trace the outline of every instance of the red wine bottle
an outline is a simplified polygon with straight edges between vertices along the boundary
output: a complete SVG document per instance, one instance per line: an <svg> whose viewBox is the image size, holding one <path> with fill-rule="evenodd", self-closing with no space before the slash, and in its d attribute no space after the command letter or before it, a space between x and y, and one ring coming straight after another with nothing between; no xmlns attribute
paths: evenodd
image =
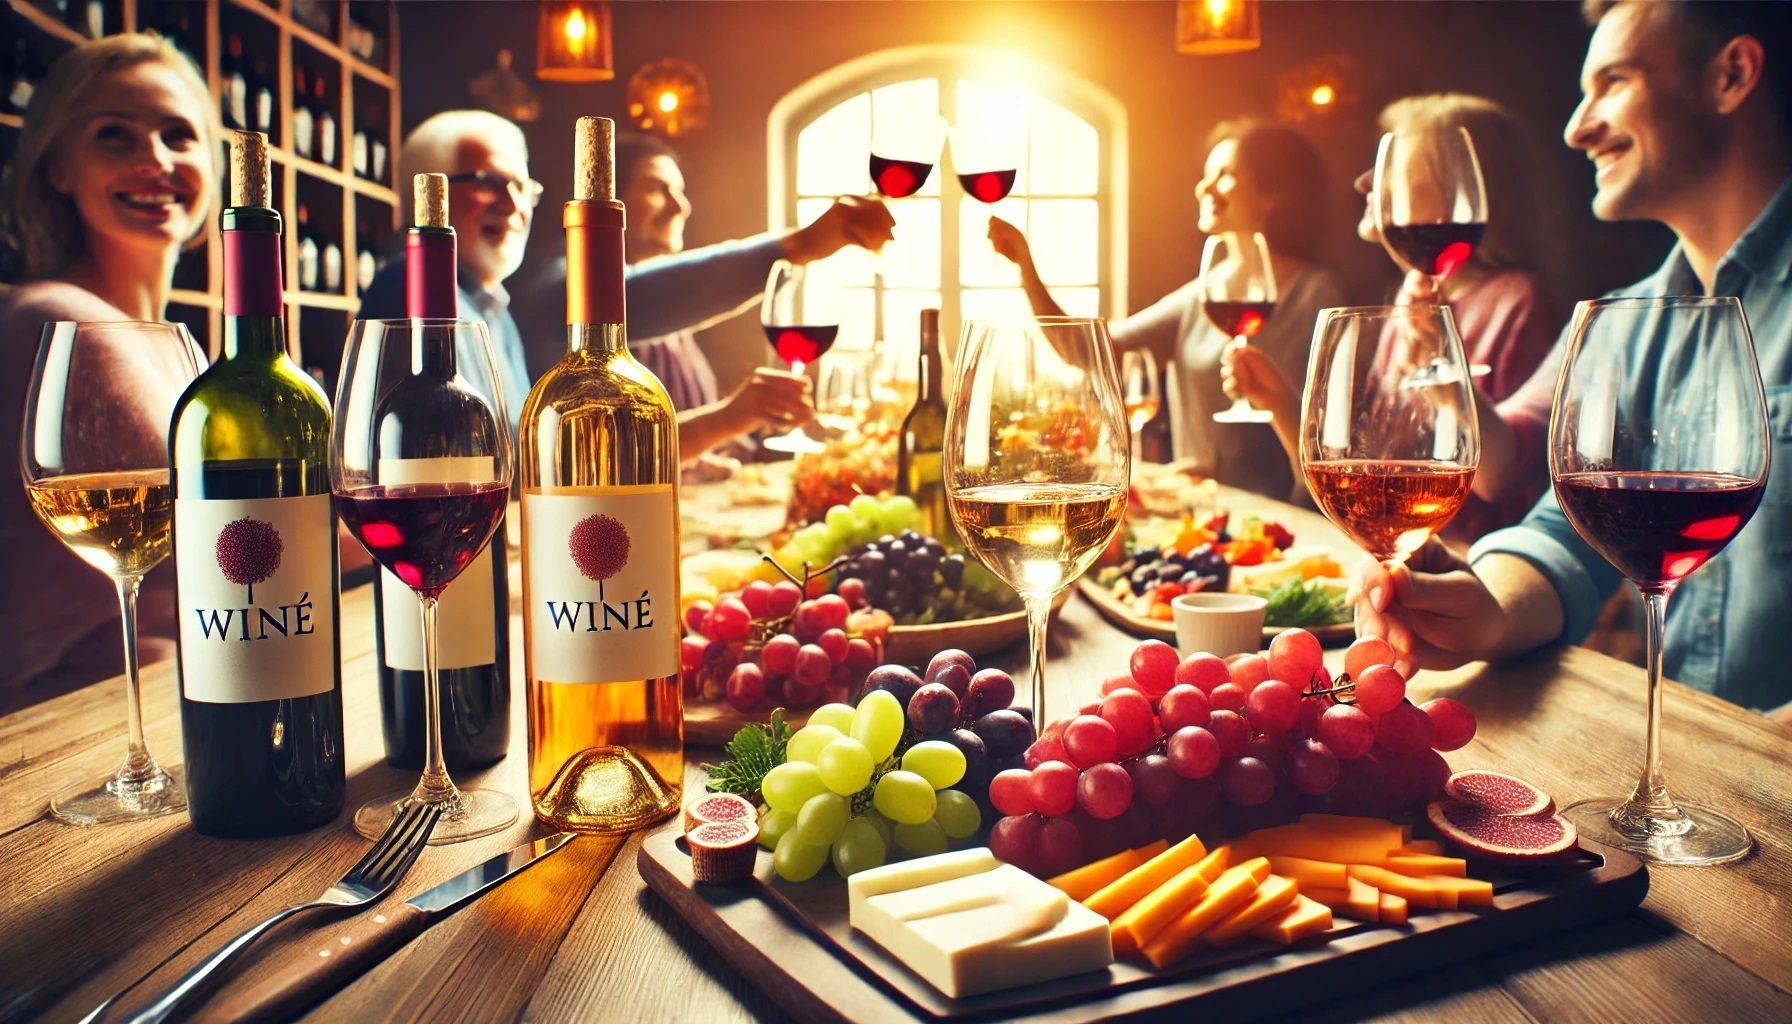
<svg viewBox="0 0 1792 1024"><path fill-rule="evenodd" d="M457 773L484 767L506 756L510 736L509 607L507 547L502 523L489 544L438 599L438 676L444 761L450 771ZM425 731L420 610L411 588L388 570L380 570L375 589L377 668L387 763L418 771L424 764ZM458 317L456 236L447 223L445 177L420 174L415 179L415 224L406 235L406 315L413 318L454 319ZM447 453L428 448L437 439L406 434L398 458L381 458L380 480L387 484L426 484L453 480ZM414 354L422 373L449 379L456 373L456 353L448 346ZM417 331L418 344L426 344L426 334ZM393 395L385 405L405 398Z"/></svg>
<svg viewBox="0 0 1792 1024"><path fill-rule="evenodd" d="M189 815L195 829L210 836L257 837L292 833L330 822L340 814L346 788L338 619L338 547L328 468L331 427L330 403L320 387L288 357L285 339L280 251L282 219L269 205L266 137L245 131L232 139L231 201L222 214L224 273L223 355L191 384L176 406L170 438L182 720Z"/></svg>

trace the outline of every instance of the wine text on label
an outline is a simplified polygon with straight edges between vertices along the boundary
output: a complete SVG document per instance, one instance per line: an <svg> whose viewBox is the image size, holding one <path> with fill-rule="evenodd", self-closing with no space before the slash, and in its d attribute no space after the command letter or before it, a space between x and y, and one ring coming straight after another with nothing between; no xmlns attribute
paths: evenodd
<svg viewBox="0 0 1792 1024"><path fill-rule="evenodd" d="M331 690L335 679L335 536L330 494L235 500L175 499L175 529L179 599L181 674L184 695L191 700L212 703L240 703L309 696Z"/></svg>
<svg viewBox="0 0 1792 1024"><path fill-rule="evenodd" d="M438 670L446 670L489 665L495 660L496 643L492 625L495 613L492 581L492 549L489 544L440 596L437 609ZM379 574L385 665L398 670L424 671L421 610L414 591L384 567ZM483 482L493 479L491 456L379 459L377 479L383 485Z"/></svg>
<svg viewBox="0 0 1792 1024"><path fill-rule="evenodd" d="M523 494L524 528L525 612L529 619L531 677L549 682L602 683L661 678L678 673L680 608L677 589L678 553L675 499L670 485L635 488L561 488L548 495L535 490Z"/></svg>

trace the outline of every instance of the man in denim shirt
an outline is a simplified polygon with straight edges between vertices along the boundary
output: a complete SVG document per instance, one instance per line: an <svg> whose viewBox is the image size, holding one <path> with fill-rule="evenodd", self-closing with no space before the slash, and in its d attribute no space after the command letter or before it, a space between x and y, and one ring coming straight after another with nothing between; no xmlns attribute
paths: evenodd
<svg viewBox="0 0 1792 1024"><path fill-rule="evenodd" d="M1792 4L1589 2L1588 12L1596 27L1582 71L1583 100L1566 127L1567 144L1586 151L1596 168L1595 214L1605 220L1653 219L1672 227L1680 242L1655 275L1613 294L1624 296L1727 295L1739 297L1750 322L1768 398L1776 463L1758 514L1723 553L1683 582L1668 605L1665 669L1669 677L1792 721L1792 678L1784 663L1784 610L1792 607L1792 275L1792 59ZM1358 630L1388 638L1407 666L1447 667L1476 659L1510 657L1556 641L1579 641L1590 631L1606 598L1623 582L1619 573L1579 537L1548 492L1519 526L1484 537L1464 563L1434 541L1394 574L1366 564L1359 572ZM1552 386L1561 364L1561 345L1538 372Z"/></svg>

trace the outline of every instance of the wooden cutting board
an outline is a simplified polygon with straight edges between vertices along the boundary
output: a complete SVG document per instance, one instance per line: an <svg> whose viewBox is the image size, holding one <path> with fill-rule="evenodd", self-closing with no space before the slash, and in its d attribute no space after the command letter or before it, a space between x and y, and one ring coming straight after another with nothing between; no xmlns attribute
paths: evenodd
<svg viewBox="0 0 1792 1024"><path fill-rule="evenodd" d="M849 925L845 885L830 875L795 886L774 877L771 852L760 850L754 879L732 886L698 885L693 881L680 827L672 826L645 840L636 861L645 882L747 979L800 1021L838 1023L999 1020L1080 1024L1131 1014L1238 1022L1287 1013L1357 990L1390 984L1402 978L1626 913L1639 904L1648 891L1648 873L1635 857L1584 840L1579 861L1545 874L1495 876L1495 907L1473 910L1416 912L1405 927L1341 921L1332 931L1284 949L1257 943L1197 955L1162 972L1128 959L1105 970L963 1000L948 999Z"/></svg>

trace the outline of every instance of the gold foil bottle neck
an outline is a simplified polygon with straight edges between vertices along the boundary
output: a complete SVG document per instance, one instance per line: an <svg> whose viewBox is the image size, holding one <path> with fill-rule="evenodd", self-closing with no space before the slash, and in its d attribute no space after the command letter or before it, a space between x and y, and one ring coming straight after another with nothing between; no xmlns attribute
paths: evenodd
<svg viewBox="0 0 1792 1024"><path fill-rule="evenodd" d="M447 211L447 176L437 173L419 173L414 176L414 225L420 227L444 227L448 226Z"/></svg>
<svg viewBox="0 0 1792 1024"><path fill-rule="evenodd" d="M235 131L230 140L230 206L234 208L247 207L266 207L270 206L269 171L270 167L266 136L256 132Z"/></svg>
<svg viewBox="0 0 1792 1024"><path fill-rule="evenodd" d="M577 120L575 148L575 170L573 196L574 201L589 201L608 202L616 199L616 185L614 169L614 122L606 117L584 116Z"/></svg>

